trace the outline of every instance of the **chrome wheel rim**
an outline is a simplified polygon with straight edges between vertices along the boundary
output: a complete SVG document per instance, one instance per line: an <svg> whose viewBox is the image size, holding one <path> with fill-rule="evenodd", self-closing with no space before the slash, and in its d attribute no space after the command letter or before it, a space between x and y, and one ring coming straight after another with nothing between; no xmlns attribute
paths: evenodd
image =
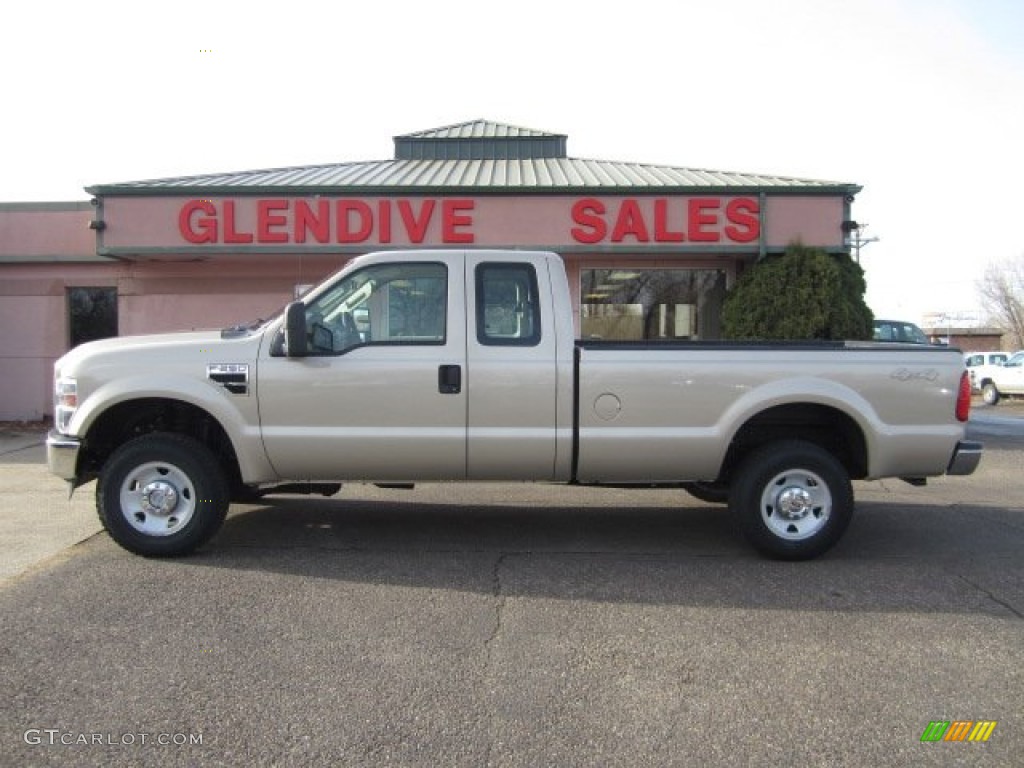
<svg viewBox="0 0 1024 768"><path fill-rule="evenodd" d="M761 514L764 524L774 535L787 540L802 540L817 534L827 524L832 508L832 497L827 485L819 475L806 469L793 469L779 473L766 484L761 496Z"/></svg>
<svg viewBox="0 0 1024 768"><path fill-rule="evenodd" d="M122 514L131 527L143 534L153 536L166 536L174 534L188 524L195 512L197 501L195 489L187 474L174 465L166 462L152 462L136 467L127 475L120 488L120 506Z"/></svg>

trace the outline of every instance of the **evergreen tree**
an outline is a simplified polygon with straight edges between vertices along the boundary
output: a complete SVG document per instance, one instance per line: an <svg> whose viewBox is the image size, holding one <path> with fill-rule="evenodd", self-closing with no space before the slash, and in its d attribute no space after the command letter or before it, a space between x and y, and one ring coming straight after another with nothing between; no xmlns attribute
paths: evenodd
<svg viewBox="0 0 1024 768"><path fill-rule="evenodd" d="M863 298L866 286L862 269L848 255L830 256L821 249L793 244L782 255L770 256L747 270L725 300L722 317L725 338L757 340L807 339L871 339L873 317Z"/></svg>
<svg viewBox="0 0 1024 768"><path fill-rule="evenodd" d="M874 316L864 299L866 291L866 282L863 269L847 254L841 254L832 258L839 270L839 292L833 304L829 338L853 340L869 340L873 338L873 326Z"/></svg>

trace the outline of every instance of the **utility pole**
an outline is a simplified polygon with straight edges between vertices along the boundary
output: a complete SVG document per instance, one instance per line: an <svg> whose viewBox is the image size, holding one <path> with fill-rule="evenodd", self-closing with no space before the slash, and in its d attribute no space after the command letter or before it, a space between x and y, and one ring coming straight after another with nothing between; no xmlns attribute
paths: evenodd
<svg viewBox="0 0 1024 768"><path fill-rule="evenodd" d="M853 247L857 264L860 264L860 252L862 247L874 242L878 242L880 238L876 236L868 237L863 237L862 234L869 224L858 224L852 231L851 243Z"/></svg>

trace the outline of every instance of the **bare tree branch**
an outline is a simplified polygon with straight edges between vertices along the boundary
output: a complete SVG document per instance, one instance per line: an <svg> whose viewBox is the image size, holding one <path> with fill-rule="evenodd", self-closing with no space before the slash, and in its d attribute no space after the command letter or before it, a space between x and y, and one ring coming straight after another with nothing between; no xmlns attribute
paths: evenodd
<svg viewBox="0 0 1024 768"><path fill-rule="evenodd" d="M1010 338L1013 349L1024 347L1024 254L1016 258L989 264L976 287L983 304L990 315L991 322L1003 330Z"/></svg>

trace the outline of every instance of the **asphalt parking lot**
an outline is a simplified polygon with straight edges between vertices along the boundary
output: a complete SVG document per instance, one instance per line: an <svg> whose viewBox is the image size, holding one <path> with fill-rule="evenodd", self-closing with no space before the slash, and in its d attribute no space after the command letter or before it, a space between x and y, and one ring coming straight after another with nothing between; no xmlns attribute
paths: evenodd
<svg viewBox="0 0 1024 768"><path fill-rule="evenodd" d="M858 510L845 540L823 559L798 564L761 560L734 534L723 511L674 491L619 491L524 485L430 485L404 492L352 485L333 499L282 498L233 509L222 532L195 557L161 562L128 555L97 530L89 486L67 501L66 490L42 467L38 435L7 436L0 454L0 617L0 765L660 766L665 765L1021 765L1024 743L1024 406L977 409L970 431L988 445L982 465L971 478L940 478L920 489L896 481L857 483ZM934 721L996 722L986 742L921 742Z"/></svg>

